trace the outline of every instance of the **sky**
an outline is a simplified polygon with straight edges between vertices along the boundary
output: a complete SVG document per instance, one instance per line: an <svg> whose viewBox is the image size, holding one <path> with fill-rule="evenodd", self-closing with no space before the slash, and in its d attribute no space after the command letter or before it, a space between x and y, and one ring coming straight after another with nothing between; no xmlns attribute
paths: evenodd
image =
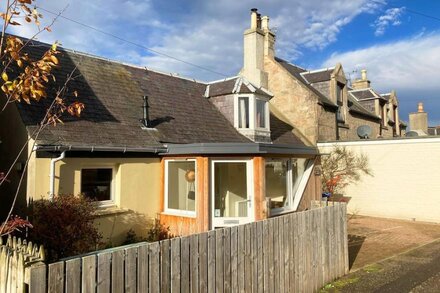
<svg viewBox="0 0 440 293"><path fill-rule="evenodd" d="M276 55L310 70L333 66L338 62L342 63L346 75L353 79L359 77L361 69L367 69L371 85L379 94L396 90L400 103L400 115L402 120L408 121L408 113L417 111L417 102L423 102L431 125L440 125L440 1L424 0L306 0L239 0L166 0L97 0L93 1L75 0L62 0L52 1L36 0L36 4L46 23L50 22L54 16L50 12L63 12L52 27L52 32L39 35L39 40L51 43L58 39L64 47L158 70L206 81L216 80L237 74L242 66L243 31L250 26L250 8L258 8L260 13L270 17L270 26L276 33ZM15 27L9 32L28 37L32 36L36 28L24 25ZM167 55L158 55L154 51Z"/></svg>

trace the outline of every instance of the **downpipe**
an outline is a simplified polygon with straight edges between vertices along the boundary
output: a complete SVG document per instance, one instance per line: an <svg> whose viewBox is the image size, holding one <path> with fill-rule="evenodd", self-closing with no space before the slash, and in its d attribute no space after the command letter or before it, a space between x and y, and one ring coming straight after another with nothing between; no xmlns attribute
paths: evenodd
<svg viewBox="0 0 440 293"><path fill-rule="evenodd" d="M55 166L56 162L57 162L64 159L65 157L66 152L64 150L60 155L59 157L51 159L50 172L50 187L49 200L52 201L54 196L55 190Z"/></svg>

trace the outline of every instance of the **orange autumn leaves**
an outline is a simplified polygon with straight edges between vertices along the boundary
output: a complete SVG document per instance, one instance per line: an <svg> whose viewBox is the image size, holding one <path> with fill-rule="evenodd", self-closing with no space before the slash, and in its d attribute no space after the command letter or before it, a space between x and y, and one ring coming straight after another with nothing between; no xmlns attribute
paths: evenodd
<svg viewBox="0 0 440 293"><path fill-rule="evenodd" d="M2 46L0 56L2 64L0 86L7 99L7 103L20 102L24 101L29 104L32 102L38 102L42 99L49 98L47 91L51 81L57 82L52 70L61 65L58 56L61 52L57 50L58 43L56 42L40 57L34 60L25 52L24 48L29 45L30 40L23 40L15 36L7 36L2 34ZM29 23L34 23L38 26L39 32L44 31L51 31L50 26L40 29L40 23L39 19L43 17L35 8L31 9L28 5L32 4L34 0L14 0L4 13L0 13L0 17L4 19L4 27L11 25L22 25L13 19L24 19ZM65 97L68 93L67 84L69 77L63 87L57 91L51 105L47 110L46 119L41 124L53 124L62 123L61 117L64 112L76 117L79 117L85 108L84 104L76 101L69 105L65 105ZM76 90L73 95L78 98Z"/></svg>

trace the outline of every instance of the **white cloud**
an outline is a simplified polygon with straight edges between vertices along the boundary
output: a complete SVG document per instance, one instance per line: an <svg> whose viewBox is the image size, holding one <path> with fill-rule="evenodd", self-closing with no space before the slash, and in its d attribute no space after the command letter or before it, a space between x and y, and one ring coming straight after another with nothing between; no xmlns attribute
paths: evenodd
<svg viewBox="0 0 440 293"><path fill-rule="evenodd" d="M440 121L440 112L433 111L440 108L440 102L439 95L440 89L438 65L440 61L440 33L427 34L423 34L410 38L392 43L384 44L347 52L334 54L321 65L324 67L332 66L339 62L343 63L345 73L349 73L355 70L359 73L361 69L367 69L368 73L368 77L372 83L372 87L383 93L388 92L393 89L397 91L398 96L400 100L400 106L403 111L402 119L407 119L408 112L415 111L417 103L420 101L425 102L426 107L430 113L430 121Z"/></svg>
<svg viewBox="0 0 440 293"><path fill-rule="evenodd" d="M380 36L384 34L386 30L389 26L399 26L401 23L400 18L403 13L405 9L405 7L401 7L399 8L391 8L386 10L384 14L378 17L372 25L375 29L375 34L376 36Z"/></svg>
<svg viewBox="0 0 440 293"><path fill-rule="evenodd" d="M336 0L332 1L312 0L305 1L295 0L273 0L269 1L247 0L239 1L233 0L211 1L202 0L182 1L174 0L170 1L156 0L137 1L131 0L97 0L93 1L75 1L70 3L65 16L102 30L189 62L229 75L235 74L240 70L242 62L242 33L249 25L249 9L257 6L262 13L271 17L271 26L277 28L277 55L291 60L300 56L303 49L321 50L337 40L340 30L361 13L372 13L383 7L385 0L376 1L364 0ZM65 20L60 19L54 27L52 34L46 34L40 38L50 43L59 38L65 47L118 59L167 71L176 72L203 80L218 79L219 76L192 66L159 56ZM41 6L52 11L58 11L65 7L67 0L40 2ZM29 36L31 32L19 27L15 32ZM51 15L44 13L47 19Z"/></svg>

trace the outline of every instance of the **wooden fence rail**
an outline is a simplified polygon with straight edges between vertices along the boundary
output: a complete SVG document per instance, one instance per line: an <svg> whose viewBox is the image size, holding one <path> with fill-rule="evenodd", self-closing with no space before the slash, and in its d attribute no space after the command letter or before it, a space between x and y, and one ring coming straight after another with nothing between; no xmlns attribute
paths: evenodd
<svg viewBox="0 0 440 293"><path fill-rule="evenodd" d="M9 236L4 244L3 242L4 238L0 237L0 293L7 293L24 292L26 288L25 284L27 281L26 269L31 265L44 261L44 252L43 248L26 241L19 238Z"/></svg>
<svg viewBox="0 0 440 293"><path fill-rule="evenodd" d="M346 205L342 202L330 206L316 208L308 211L284 215L266 220L244 225L215 230L204 233L152 243L144 243L96 253L46 265L31 267L30 272L29 288L31 293L50 292L202 292L315 292L324 285L348 272L348 258Z"/></svg>

